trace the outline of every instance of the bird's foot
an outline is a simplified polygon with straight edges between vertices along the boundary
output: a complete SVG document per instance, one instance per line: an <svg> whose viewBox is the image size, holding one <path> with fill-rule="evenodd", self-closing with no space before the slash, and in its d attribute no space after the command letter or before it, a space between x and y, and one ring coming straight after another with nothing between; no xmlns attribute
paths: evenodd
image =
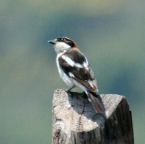
<svg viewBox="0 0 145 144"><path fill-rule="evenodd" d="M68 92L68 89L63 88L62 90L65 90L63 91Z"/></svg>
<svg viewBox="0 0 145 144"><path fill-rule="evenodd" d="M71 91L71 89L67 89L63 88L63 89L66 93L70 93Z"/></svg>
<svg viewBox="0 0 145 144"><path fill-rule="evenodd" d="M72 89L76 86L72 86L71 88L67 89L62 89L64 90L68 93L72 92L71 91L71 89Z"/></svg>

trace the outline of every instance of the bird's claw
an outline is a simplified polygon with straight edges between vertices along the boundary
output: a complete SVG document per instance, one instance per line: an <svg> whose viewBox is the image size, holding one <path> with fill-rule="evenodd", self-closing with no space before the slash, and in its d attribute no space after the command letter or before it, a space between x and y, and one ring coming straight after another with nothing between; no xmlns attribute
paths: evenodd
<svg viewBox="0 0 145 144"><path fill-rule="evenodd" d="M68 89L63 88L64 91L68 93L71 91Z"/></svg>

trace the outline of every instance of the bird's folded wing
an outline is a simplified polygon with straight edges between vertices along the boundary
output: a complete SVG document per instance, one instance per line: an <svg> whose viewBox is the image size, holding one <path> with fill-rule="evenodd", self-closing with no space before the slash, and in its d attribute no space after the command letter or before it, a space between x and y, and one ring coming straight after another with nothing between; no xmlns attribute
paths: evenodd
<svg viewBox="0 0 145 144"><path fill-rule="evenodd" d="M65 53L58 58L59 65L62 70L70 77L74 79L78 82L85 86L89 91L96 92L98 91L97 86L96 80L95 79L94 74L91 68L90 67L88 62L86 58L83 54L78 51L72 50L74 51L70 51Z"/></svg>

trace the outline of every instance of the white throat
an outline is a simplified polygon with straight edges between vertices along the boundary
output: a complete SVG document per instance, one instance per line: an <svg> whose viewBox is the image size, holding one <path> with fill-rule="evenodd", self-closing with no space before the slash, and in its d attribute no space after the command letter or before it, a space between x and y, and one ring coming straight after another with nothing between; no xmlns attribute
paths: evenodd
<svg viewBox="0 0 145 144"><path fill-rule="evenodd" d="M71 46L63 42L57 42L54 46L56 53L60 53L65 51L71 48Z"/></svg>

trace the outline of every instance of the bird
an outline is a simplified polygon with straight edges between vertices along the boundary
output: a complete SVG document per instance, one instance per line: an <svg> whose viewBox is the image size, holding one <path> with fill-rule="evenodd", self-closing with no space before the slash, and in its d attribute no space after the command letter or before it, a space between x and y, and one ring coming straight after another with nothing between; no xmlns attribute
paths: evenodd
<svg viewBox="0 0 145 144"><path fill-rule="evenodd" d="M74 87L79 88L83 90L87 96L89 101L91 102L97 114L103 114L105 110L104 107L102 100L100 96L101 95L96 94L96 92L98 92L97 82L95 78L94 73L91 68L89 63L86 57L78 48L75 42L71 39L67 37L59 37L52 40L47 41L54 46L55 51L57 55L56 58L56 62L59 74L62 79L66 84L66 85L70 87L67 91L68 92L70 92Z"/></svg>

